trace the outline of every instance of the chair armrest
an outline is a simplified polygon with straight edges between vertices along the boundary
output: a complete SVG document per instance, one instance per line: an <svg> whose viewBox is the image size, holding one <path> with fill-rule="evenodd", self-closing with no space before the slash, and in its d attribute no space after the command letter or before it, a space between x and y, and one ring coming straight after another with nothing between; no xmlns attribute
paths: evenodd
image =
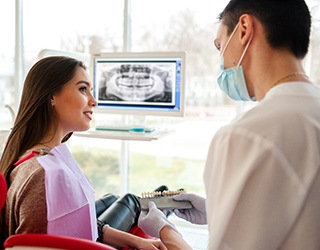
<svg viewBox="0 0 320 250"><path fill-rule="evenodd" d="M11 236L5 241L4 245L4 249L16 246L24 246L43 247L47 247L59 249L72 250L86 249L95 250L115 250L115 248L96 242L84 239L62 236L43 234L20 234Z"/></svg>

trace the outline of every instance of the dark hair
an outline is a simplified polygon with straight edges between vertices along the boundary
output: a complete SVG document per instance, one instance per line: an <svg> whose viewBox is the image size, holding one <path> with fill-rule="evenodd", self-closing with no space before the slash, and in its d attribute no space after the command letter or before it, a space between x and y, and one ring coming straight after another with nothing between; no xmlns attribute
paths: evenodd
<svg viewBox="0 0 320 250"><path fill-rule="evenodd" d="M57 122L56 115L51 103L52 96L60 91L64 85L74 77L76 70L80 67L86 69L83 63L73 58L57 56L42 58L30 70L27 75L25 80L19 107L14 125L8 139L0 161L0 170L5 177L9 187L10 184L9 177L14 167L13 165L23 153L38 143L44 136L47 132L49 128L57 127ZM0 230L3 234L3 212L2 210L0 221ZM63 138L62 143L71 137L72 132Z"/></svg>
<svg viewBox="0 0 320 250"><path fill-rule="evenodd" d="M281 48L286 49L293 53L298 58L303 58L307 53L310 39L311 17L309 10L304 0L231 0L225 8L222 13L219 14L218 19L227 26L228 34L232 34L231 33L239 21L240 16L244 14L249 14L254 16L261 22L265 29L267 40L271 47L276 48Z"/></svg>

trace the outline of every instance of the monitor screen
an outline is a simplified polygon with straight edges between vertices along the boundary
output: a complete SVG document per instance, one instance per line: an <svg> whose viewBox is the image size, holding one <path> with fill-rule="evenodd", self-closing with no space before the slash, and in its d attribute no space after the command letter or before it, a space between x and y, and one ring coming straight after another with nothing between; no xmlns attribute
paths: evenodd
<svg viewBox="0 0 320 250"><path fill-rule="evenodd" d="M108 113L121 114L155 116L159 115L164 116L184 116L184 97L185 63L185 52L144 52L142 53L130 52L128 53L110 53L96 54L92 55L91 71L94 88L94 96L98 103L96 110Z"/></svg>

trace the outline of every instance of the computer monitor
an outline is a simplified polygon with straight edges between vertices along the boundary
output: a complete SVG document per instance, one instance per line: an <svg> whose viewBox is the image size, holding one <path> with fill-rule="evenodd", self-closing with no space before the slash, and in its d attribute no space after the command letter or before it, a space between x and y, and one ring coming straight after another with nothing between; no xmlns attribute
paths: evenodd
<svg viewBox="0 0 320 250"><path fill-rule="evenodd" d="M186 52L145 52L141 53L133 52L120 52L118 53L109 53L93 54L91 58L91 68L90 72L92 76L94 95L98 103L95 112L103 112L113 114L142 115L145 116L184 116L185 74L185 66Z"/></svg>

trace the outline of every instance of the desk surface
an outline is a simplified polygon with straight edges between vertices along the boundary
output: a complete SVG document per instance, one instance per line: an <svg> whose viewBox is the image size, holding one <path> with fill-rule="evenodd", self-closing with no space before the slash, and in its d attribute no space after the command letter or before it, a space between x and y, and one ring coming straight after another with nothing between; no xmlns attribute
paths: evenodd
<svg viewBox="0 0 320 250"><path fill-rule="evenodd" d="M75 136L84 137L94 138L107 139L128 140L148 141L157 140L174 132L173 130L166 129L160 130L156 130L152 132L135 132L113 131L104 131L92 129L91 130L84 132L75 132L74 134Z"/></svg>

